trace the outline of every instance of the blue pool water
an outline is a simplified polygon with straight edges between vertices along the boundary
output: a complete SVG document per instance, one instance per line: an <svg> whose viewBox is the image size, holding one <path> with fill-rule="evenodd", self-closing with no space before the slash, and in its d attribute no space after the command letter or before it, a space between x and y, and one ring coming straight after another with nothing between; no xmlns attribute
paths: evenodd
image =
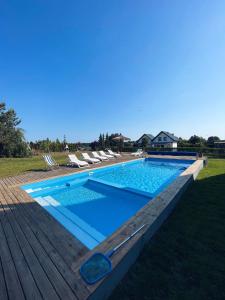
<svg viewBox="0 0 225 300"><path fill-rule="evenodd" d="M130 162L83 172L79 174L74 174L23 186L21 188L25 190L29 194L78 239L90 249L94 248L128 220L139 210L167 186L194 161L175 160L159 159L141 159Z"/></svg>

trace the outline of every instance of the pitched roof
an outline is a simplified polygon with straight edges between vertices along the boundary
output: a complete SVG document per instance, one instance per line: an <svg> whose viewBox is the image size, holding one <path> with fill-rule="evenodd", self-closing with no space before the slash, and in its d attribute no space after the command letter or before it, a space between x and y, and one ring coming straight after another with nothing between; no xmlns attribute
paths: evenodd
<svg viewBox="0 0 225 300"><path fill-rule="evenodd" d="M151 139L153 139L155 137L151 134L143 134L146 135Z"/></svg>
<svg viewBox="0 0 225 300"><path fill-rule="evenodd" d="M151 140L155 137L151 134L144 134L137 140L137 142L144 136L146 136Z"/></svg>
<svg viewBox="0 0 225 300"><path fill-rule="evenodd" d="M168 133L170 132L162 131L169 136L169 137L175 141L178 141L180 139L173 134L174 133Z"/></svg>
<svg viewBox="0 0 225 300"><path fill-rule="evenodd" d="M157 138L155 137L157 137L162 133L163 133L173 140L173 141L177 141L176 142L180 139L177 137L172 133L166 131L162 131L157 135L155 136L153 140Z"/></svg>

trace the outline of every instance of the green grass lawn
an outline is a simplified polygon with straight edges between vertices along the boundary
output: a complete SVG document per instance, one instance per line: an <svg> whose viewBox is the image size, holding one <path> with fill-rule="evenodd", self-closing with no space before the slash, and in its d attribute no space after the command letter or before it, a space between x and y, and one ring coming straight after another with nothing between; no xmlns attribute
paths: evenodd
<svg viewBox="0 0 225 300"><path fill-rule="evenodd" d="M17 175L27 171L35 170L42 170L46 168L43 159L41 155L40 156L36 156L25 158L0 158L0 177L4 177L13 175ZM64 153L54 153L53 156L55 158L57 162L61 164L65 164L66 162L66 154Z"/></svg>
<svg viewBox="0 0 225 300"><path fill-rule="evenodd" d="M153 300L172 299L180 299L185 300L194 299L225 299L225 159L211 159L207 168L203 169L197 179L188 189L182 197L175 210L172 214L156 234L150 243L146 245L137 261L131 268L114 292L109 300L155 299Z"/></svg>

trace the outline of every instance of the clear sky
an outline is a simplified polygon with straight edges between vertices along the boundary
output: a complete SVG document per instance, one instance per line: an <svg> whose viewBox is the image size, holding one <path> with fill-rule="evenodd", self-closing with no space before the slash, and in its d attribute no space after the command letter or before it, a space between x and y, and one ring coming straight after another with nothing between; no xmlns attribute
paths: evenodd
<svg viewBox="0 0 225 300"><path fill-rule="evenodd" d="M221 138L225 138L225 0L197 0L139 0L87 1L15 0L0 0L0 101L5 101L9 107L15 108L22 120L21 127L25 129L27 139L34 140L49 137L63 139L64 133L69 141L91 141L98 138L100 132L120 132L135 140L144 133L156 134L161 130L166 130L185 138L195 134L203 136L217 135Z"/></svg>

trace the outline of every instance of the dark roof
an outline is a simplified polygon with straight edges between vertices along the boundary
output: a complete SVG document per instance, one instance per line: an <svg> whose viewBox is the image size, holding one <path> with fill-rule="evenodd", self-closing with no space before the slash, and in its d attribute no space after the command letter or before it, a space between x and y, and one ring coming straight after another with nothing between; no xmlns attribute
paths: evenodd
<svg viewBox="0 0 225 300"><path fill-rule="evenodd" d="M151 140L155 137L151 134L144 134L135 142L137 142L144 136L149 136L147 137Z"/></svg>
<svg viewBox="0 0 225 300"><path fill-rule="evenodd" d="M152 134L143 134L146 135L152 140L154 137Z"/></svg>
<svg viewBox="0 0 225 300"><path fill-rule="evenodd" d="M172 133L166 131L162 131L156 136L155 136L153 140L157 137L162 133L163 133L173 140L174 141L178 142L177 141L180 139L177 137Z"/></svg>

